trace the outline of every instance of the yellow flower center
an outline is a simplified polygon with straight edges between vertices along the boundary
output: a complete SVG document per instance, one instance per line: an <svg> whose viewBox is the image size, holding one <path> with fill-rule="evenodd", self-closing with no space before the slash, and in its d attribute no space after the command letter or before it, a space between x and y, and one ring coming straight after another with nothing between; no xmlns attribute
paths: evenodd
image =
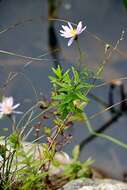
<svg viewBox="0 0 127 190"><path fill-rule="evenodd" d="M77 30L75 29L71 30L70 32L72 36L72 37L76 37L77 35Z"/></svg>

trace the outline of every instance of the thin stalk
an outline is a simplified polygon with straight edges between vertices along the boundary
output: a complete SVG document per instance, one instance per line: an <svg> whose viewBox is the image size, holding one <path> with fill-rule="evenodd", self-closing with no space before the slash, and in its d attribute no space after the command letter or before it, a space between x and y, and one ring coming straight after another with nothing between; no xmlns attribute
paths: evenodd
<svg viewBox="0 0 127 190"><path fill-rule="evenodd" d="M43 111L41 112L28 122L27 121L27 125L24 126L26 127L31 123L42 115L46 112L50 110L50 109L54 107L52 106L50 107L49 107ZM29 109L28 110L22 117L19 122L18 121L17 128L18 128L23 120L24 120L28 113L38 106L38 104L36 104Z"/></svg>
<svg viewBox="0 0 127 190"><path fill-rule="evenodd" d="M90 133L97 136L110 141L113 143L114 143L126 149L127 149L127 144L124 143L117 139L105 134L95 132L91 125L89 120L86 114L84 112L84 118L86 122L86 125Z"/></svg>
<svg viewBox="0 0 127 190"><path fill-rule="evenodd" d="M97 112L89 117L89 121L90 120L102 114L103 113L104 113L112 108L116 107L116 106L121 104L122 103L127 101L127 98L123 100L114 104L111 106L110 106L103 110L99 112Z"/></svg>
<svg viewBox="0 0 127 190"><path fill-rule="evenodd" d="M121 112L119 112L115 114L112 118L99 128L100 129L95 130L95 132L100 133L104 132L107 128L108 129L109 126L115 122L119 120L118 119L122 116L123 116L123 113ZM85 145L89 143L93 140L99 136L95 136L94 134L90 134L87 138L82 141L81 140L80 147L81 151Z"/></svg>
<svg viewBox="0 0 127 190"><path fill-rule="evenodd" d="M35 104L35 105L31 107L31 108L27 110L19 121L16 127L18 128L27 115L28 113L32 111L32 110L38 106L38 104Z"/></svg>
<svg viewBox="0 0 127 190"><path fill-rule="evenodd" d="M28 121L28 125L33 122L33 121L37 119L41 116L52 108L54 107L52 106L50 107L49 107L43 111L41 112L32 119L31 119L29 123Z"/></svg>
<svg viewBox="0 0 127 190"><path fill-rule="evenodd" d="M31 145L31 144L36 142L42 138L43 138L47 135L43 135L33 141L31 142L30 147ZM28 146L30 145L25 145Z"/></svg>
<svg viewBox="0 0 127 190"><path fill-rule="evenodd" d="M7 166L7 174L8 174L7 178L9 181L9 176L11 169L12 164L16 151L17 150L14 150L11 155L11 159L10 157L9 162Z"/></svg>
<svg viewBox="0 0 127 190"><path fill-rule="evenodd" d="M61 123L61 125L57 127L55 134L53 135L51 144L49 144L48 151L50 151L51 150L54 143L57 138L62 131L64 131L63 125ZM45 157L44 159L43 157L42 163L43 163L40 167L39 169L41 170L43 168L44 164ZM63 124L66 122L69 116L70 115L67 115L63 122ZM50 164L51 160L49 160L48 162L49 166L48 164L48 169L49 169ZM55 155L52 155L52 159L54 156ZM48 170L47 170L47 171L48 171Z"/></svg>
<svg viewBox="0 0 127 190"><path fill-rule="evenodd" d="M28 132L23 139L23 141L27 141L26 140L30 134L33 130L35 128L32 127Z"/></svg>
<svg viewBox="0 0 127 190"><path fill-rule="evenodd" d="M6 150L3 158L3 162L2 175L4 176L6 164ZM5 145L4 145L6 149L7 145L7 140L5 138Z"/></svg>
<svg viewBox="0 0 127 190"><path fill-rule="evenodd" d="M13 115L11 116L12 124L12 131L13 133L16 129L16 125L15 116Z"/></svg>
<svg viewBox="0 0 127 190"><path fill-rule="evenodd" d="M79 68L81 68L82 62L82 53L78 39L78 38L74 41L76 41L76 44L79 55Z"/></svg>
<svg viewBox="0 0 127 190"><path fill-rule="evenodd" d="M22 129L20 135L24 135L23 134L25 130L28 125L28 124L31 119L33 114L33 110L32 110L28 119L26 123Z"/></svg>

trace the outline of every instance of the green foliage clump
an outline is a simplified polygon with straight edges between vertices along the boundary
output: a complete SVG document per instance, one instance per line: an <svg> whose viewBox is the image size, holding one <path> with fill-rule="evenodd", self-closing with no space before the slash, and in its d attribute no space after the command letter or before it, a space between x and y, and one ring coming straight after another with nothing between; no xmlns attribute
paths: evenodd
<svg viewBox="0 0 127 190"><path fill-rule="evenodd" d="M58 112L61 116L62 118L66 118L66 116L70 113L76 114L79 113L83 112L84 106L86 106L88 104L89 100L87 97L87 93L93 86L92 84L82 81L78 72L73 66L70 71L70 69L69 69L64 73L60 66L59 65L57 69L52 68L53 71L55 75L55 77L51 76L49 77L53 86L52 100L58 101L57 102L56 106L58 107Z"/></svg>
<svg viewBox="0 0 127 190"><path fill-rule="evenodd" d="M93 163L93 160L89 159L82 163L83 162L80 162L78 158L79 158L79 156L80 150L78 145L76 146L75 147L72 152L72 159L71 163L65 166L64 171L64 175L68 177L69 179L70 180L83 177L90 177L92 173L90 168L92 163Z"/></svg>

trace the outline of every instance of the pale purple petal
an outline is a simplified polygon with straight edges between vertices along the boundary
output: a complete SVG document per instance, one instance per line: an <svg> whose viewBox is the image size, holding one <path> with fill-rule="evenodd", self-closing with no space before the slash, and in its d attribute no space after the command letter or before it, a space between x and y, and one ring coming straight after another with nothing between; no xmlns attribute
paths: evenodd
<svg viewBox="0 0 127 190"><path fill-rule="evenodd" d="M59 34L65 38L71 38L73 36L70 34Z"/></svg>
<svg viewBox="0 0 127 190"><path fill-rule="evenodd" d="M70 30L71 29L67 26L62 25L62 29L63 28L65 32L69 32Z"/></svg>
<svg viewBox="0 0 127 190"><path fill-rule="evenodd" d="M69 46L73 43L74 39L75 38L70 38L70 40L68 42L68 46Z"/></svg>
<svg viewBox="0 0 127 190"><path fill-rule="evenodd" d="M65 31L61 30L60 31L61 33L65 33Z"/></svg>
<svg viewBox="0 0 127 190"><path fill-rule="evenodd" d="M8 97L4 99L5 103L9 106L12 106L13 104L13 97Z"/></svg>
<svg viewBox="0 0 127 190"><path fill-rule="evenodd" d="M60 35L65 38L70 38L68 42L68 46L70 46L73 42L77 35L81 34L86 28L86 25L83 29L82 22L81 20L78 24L76 29L73 29L73 27L71 23L69 22L68 21L68 26L62 25L62 29L64 30L60 30Z"/></svg>
<svg viewBox="0 0 127 190"><path fill-rule="evenodd" d="M68 22L69 27L72 31L73 29L73 28L70 22Z"/></svg>
<svg viewBox="0 0 127 190"><path fill-rule="evenodd" d="M14 109L15 109L21 105L19 103L15 105L11 108Z"/></svg>
<svg viewBox="0 0 127 190"><path fill-rule="evenodd" d="M86 25L83 29L82 27L81 33L86 29Z"/></svg>
<svg viewBox="0 0 127 190"><path fill-rule="evenodd" d="M80 34L82 29L82 22L80 21L77 26L77 34Z"/></svg>
<svg viewBox="0 0 127 190"><path fill-rule="evenodd" d="M69 30L69 32L67 32L60 30L61 34L60 32L60 35L66 38L68 38L72 37L72 35Z"/></svg>
<svg viewBox="0 0 127 190"><path fill-rule="evenodd" d="M66 37L65 36L65 34L61 34L60 32L60 36Z"/></svg>
<svg viewBox="0 0 127 190"><path fill-rule="evenodd" d="M62 27L65 31L65 27L67 26L62 25Z"/></svg>
<svg viewBox="0 0 127 190"><path fill-rule="evenodd" d="M0 104L0 114L7 115L8 115L12 113L20 113L22 112L13 111L18 107L19 107L20 104L19 103L13 106L14 99L12 98L14 97L3 97L3 99L1 103Z"/></svg>

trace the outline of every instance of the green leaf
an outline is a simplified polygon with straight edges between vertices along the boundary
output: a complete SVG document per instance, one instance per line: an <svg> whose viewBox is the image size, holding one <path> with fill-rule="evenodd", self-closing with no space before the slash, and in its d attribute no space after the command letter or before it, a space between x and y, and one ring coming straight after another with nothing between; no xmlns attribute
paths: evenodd
<svg viewBox="0 0 127 190"><path fill-rule="evenodd" d="M5 158L6 153L7 149L5 145L1 145L0 143L0 156L4 158Z"/></svg>
<svg viewBox="0 0 127 190"><path fill-rule="evenodd" d="M80 92L77 92L76 94L78 98L86 102L90 101L89 100L87 97Z"/></svg>
<svg viewBox="0 0 127 190"><path fill-rule="evenodd" d="M67 83L71 83L71 80L69 75L70 69L69 69L64 73L63 77L63 81Z"/></svg>
<svg viewBox="0 0 127 190"><path fill-rule="evenodd" d="M87 167L92 165L94 162L95 161L90 158L89 158L83 163L83 167L86 167L87 165Z"/></svg>
<svg viewBox="0 0 127 190"><path fill-rule="evenodd" d="M50 136L52 131L51 130L49 127L44 127L43 130L44 128L44 133L48 136Z"/></svg>
<svg viewBox="0 0 127 190"><path fill-rule="evenodd" d="M65 99L66 95L62 94L60 95L56 95L52 97L54 100L61 100Z"/></svg>
<svg viewBox="0 0 127 190"><path fill-rule="evenodd" d="M19 133L17 132L15 132L11 134L8 139L8 142L12 148L16 149L20 147L20 142Z"/></svg>
<svg viewBox="0 0 127 190"><path fill-rule="evenodd" d="M55 77L51 76L49 76L49 78L53 84L54 83L58 81L57 80Z"/></svg>
<svg viewBox="0 0 127 190"><path fill-rule="evenodd" d="M65 90L71 90L72 88L72 86L70 84L57 81L55 82L58 86L59 84L59 87L61 87Z"/></svg>
<svg viewBox="0 0 127 190"><path fill-rule="evenodd" d="M82 112L81 113L77 113L71 116L70 119L73 121L77 121L84 122L84 116Z"/></svg>
<svg viewBox="0 0 127 190"><path fill-rule="evenodd" d="M3 131L6 132L8 131L8 128L4 127L6 128L3 128Z"/></svg>
<svg viewBox="0 0 127 190"><path fill-rule="evenodd" d="M84 107L89 100L85 94L85 92L92 88L93 86L93 85L83 81L80 78L79 73L73 66L70 71L70 69L68 69L64 74L61 69L59 65L57 69L54 68L52 69L56 76L54 77L51 76L49 77L53 85L54 92L53 90L52 93L52 99L54 99L56 103L55 105L56 105L58 109L57 112L63 120L70 112L72 113L75 114L81 113L83 111Z"/></svg>
<svg viewBox="0 0 127 190"><path fill-rule="evenodd" d="M79 75L77 71L76 71L74 67L72 67L72 69L74 77L74 83L76 83L76 85L79 81Z"/></svg>
<svg viewBox="0 0 127 190"><path fill-rule="evenodd" d="M52 69L54 73L55 73L58 78L62 78L62 70L60 66L58 64L58 68L57 69L53 68Z"/></svg>
<svg viewBox="0 0 127 190"><path fill-rule="evenodd" d="M53 159L52 162L53 166L58 167L62 164L57 160Z"/></svg>
<svg viewBox="0 0 127 190"><path fill-rule="evenodd" d="M80 152L80 146L78 145L76 145L73 150L72 152L72 156L74 160L77 160L79 156Z"/></svg>

